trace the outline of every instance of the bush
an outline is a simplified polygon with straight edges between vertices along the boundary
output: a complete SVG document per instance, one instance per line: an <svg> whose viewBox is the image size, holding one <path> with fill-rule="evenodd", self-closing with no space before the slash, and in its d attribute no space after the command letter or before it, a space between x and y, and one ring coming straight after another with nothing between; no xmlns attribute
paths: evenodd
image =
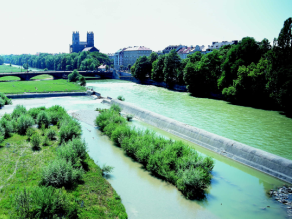
<svg viewBox="0 0 292 219"><path fill-rule="evenodd" d="M8 120L4 117L2 117L0 121L0 126L4 129L5 133L4 134L4 138L8 138L10 136L13 131L13 127L12 122Z"/></svg>
<svg viewBox="0 0 292 219"><path fill-rule="evenodd" d="M115 111L120 113L121 111L121 107L119 105L115 104L113 104L110 109L111 109Z"/></svg>
<svg viewBox="0 0 292 219"><path fill-rule="evenodd" d="M86 81L84 76L81 76L79 80L81 86L86 86Z"/></svg>
<svg viewBox="0 0 292 219"><path fill-rule="evenodd" d="M122 96L120 95L116 98L121 101L125 101L125 98Z"/></svg>
<svg viewBox="0 0 292 219"><path fill-rule="evenodd" d="M59 132L60 140L61 143L66 142L72 139L74 138L72 137L76 137L76 138L80 137L81 133L81 127L78 121L77 121L69 116L65 116L60 123L61 124Z"/></svg>
<svg viewBox="0 0 292 219"><path fill-rule="evenodd" d="M32 118L36 120L38 115L38 114L42 111L47 109L44 107L40 107L36 108L32 108L28 110L28 114L32 116Z"/></svg>
<svg viewBox="0 0 292 219"><path fill-rule="evenodd" d="M103 175L111 173L113 171L114 167L110 166L108 166L105 164L104 164L101 169L102 171L102 173Z"/></svg>
<svg viewBox="0 0 292 219"><path fill-rule="evenodd" d="M69 82L74 82L78 81L81 76L77 70L75 69L73 72L68 75L68 78Z"/></svg>
<svg viewBox="0 0 292 219"><path fill-rule="evenodd" d="M48 127L50 124L51 119L47 112L45 111L40 111L38 115L37 116L37 123L40 128L43 124L45 127L45 128L49 128Z"/></svg>
<svg viewBox="0 0 292 219"><path fill-rule="evenodd" d="M40 149L41 139L40 135L37 133L36 133L32 135L31 140L31 142L30 140L33 149L36 150Z"/></svg>
<svg viewBox="0 0 292 219"><path fill-rule="evenodd" d="M17 119L17 130L19 134L25 134L27 129L34 124L34 120L33 119L30 115L26 114L22 115Z"/></svg>
<svg viewBox="0 0 292 219"><path fill-rule="evenodd" d="M11 116L13 119L17 119L22 115L26 114L27 112L26 108L22 105L17 105L13 111L11 115Z"/></svg>
<svg viewBox="0 0 292 219"><path fill-rule="evenodd" d="M73 139L64 144L60 147L58 148L57 153L58 157L64 159L68 162L70 161L74 166L80 166L81 163L84 162L87 156L87 146L85 142L80 140L81 139L74 138Z"/></svg>
<svg viewBox="0 0 292 219"><path fill-rule="evenodd" d="M48 136L45 136L43 140L43 146L49 146L50 142Z"/></svg>
<svg viewBox="0 0 292 219"><path fill-rule="evenodd" d="M48 71L47 67L46 69L45 67L44 71Z"/></svg>
<svg viewBox="0 0 292 219"><path fill-rule="evenodd" d="M204 158L195 151L183 143L184 142L168 140L158 136L155 133L148 130L143 131L132 129L126 124L126 120L119 115L119 110L114 109L114 105L108 110L99 114L95 121L97 126L116 143L121 146L127 155L135 159L144 165L148 171L150 171L157 176L168 181L177 186L187 198L194 198L201 199L204 195L204 189L211 183L211 172L214 166L214 161L209 157Z"/></svg>
<svg viewBox="0 0 292 219"><path fill-rule="evenodd" d="M48 111L50 118L51 116L51 122L54 126L55 125L66 115L67 115L67 114L66 110L62 107L58 105L54 105L56 106L53 106L47 109L47 113Z"/></svg>
<svg viewBox="0 0 292 219"><path fill-rule="evenodd" d="M5 131L4 128L3 129L1 125L0 127L0 145L4 140Z"/></svg>
<svg viewBox="0 0 292 219"><path fill-rule="evenodd" d="M23 191L18 190L15 195L15 210L16 216L13 218L59 218L61 214L66 218L77 218L77 203L71 201L68 197L68 195L65 189L56 189L50 186L48 187L34 187L30 189L23 188Z"/></svg>
<svg viewBox="0 0 292 219"><path fill-rule="evenodd" d="M8 98L7 97L5 94L0 92L0 101L2 99L4 102L3 106L6 105L11 105L12 104L12 100ZM1 106L1 102L0 104Z"/></svg>
<svg viewBox="0 0 292 219"><path fill-rule="evenodd" d="M134 116L130 114L127 114L126 117L127 121L131 121L132 120Z"/></svg>
<svg viewBox="0 0 292 219"><path fill-rule="evenodd" d="M34 128L28 128L26 132L26 135L29 141L31 138L36 132Z"/></svg>
<svg viewBox="0 0 292 219"><path fill-rule="evenodd" d="M48 140L53 140L56 136L56 131L54 129L50 128L50 130L49 128L46 134L46 136L50 139Z"/></svg>
<svg viewBox="0 0 292 219"><path fill-rule="evenodd" d="M59 159L56 159L43 169L41 180L40 184L43 185L48 186L52 186L58 188L64 187L69 188L76 184L79 180L81 180L83 175L83 171L80 167L80 169L75 169L72 164L70 160L68 163L65 159Z"/></svg>
<svg viewBox="0 0 292 219"><path fill-rule="evenodd" d="M5 101L0 97L0 108L1 108L5 105Z"/></svg>

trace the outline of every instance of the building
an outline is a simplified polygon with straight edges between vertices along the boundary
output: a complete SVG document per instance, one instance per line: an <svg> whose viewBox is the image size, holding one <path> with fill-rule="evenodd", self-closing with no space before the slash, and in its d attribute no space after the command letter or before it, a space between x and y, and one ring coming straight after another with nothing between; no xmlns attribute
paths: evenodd
<svg viewBox="0 0 292 219"><path fill-rule="evenodd" d="M183 47L178 51L177 52L177 53L180 57L182 59L186 59L187 57L187 55L189 55L191 50L193 49L193 46L189 47Z"/></svg>
<svg viewBox="0 0 292 219"><path fill-rule="evenodd" d="M104 72L106 71L106 65L102 65L98 67L98 70Z"/></svg>
<svg viewBox="0 0 292 219"><path fill-rule="evenodd" d="M144 56L150 56L150 55L152 52L152 50L143 46L133 46L135 47L130 47L121 49L116 52L114 56L114 68L117 69L119 69L121 65L122 66L126 68L130 65L132 66L136 61L139 57Z"/></svg>
<svg viewBox="0 0 292 219"><path fill-rule="evenodd" d="M184 47L186 48L188 46L178 45L171 45L167 47L163 50L163 54L168 54L171 50L175 49L177 52Z"/></svg>
<svg viewBox="0 0 292 219"><path fill-rule="evenodd" d="M209 44L208 47L207 49L206 47L206 53L210 53L211 52L215 49L219 49L223 46L228 45L236 45L238 44L238 40L234 40L229 42L228 41L216 42L212 42L212 43L211 47Z"/></svg>
<svg viewBox="0 0 292 219"><path fill-rule="evenodd" d="M80 41L79 32L75 31L77 32L73 32L72 37L72 45L70 45L70 53L76 52L77 53L83 51L87 51L92 52L96 51L100 52L99 51L95 46L94 48L94 33L92 32L87 32L87 40L86 42L82 42Z"/></svg>
<svg viewBox="0 0 292 219"><path fill-rule="evenodd" d="M110 58L108 59L114 60L114 55L116 54L112 53L108 53L107 56Z"/></svg>

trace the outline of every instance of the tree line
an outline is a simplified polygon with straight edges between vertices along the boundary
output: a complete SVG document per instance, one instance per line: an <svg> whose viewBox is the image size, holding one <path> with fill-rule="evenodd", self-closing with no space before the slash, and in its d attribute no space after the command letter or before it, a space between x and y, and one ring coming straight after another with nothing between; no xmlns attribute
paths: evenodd
<svg viewBox="0 0 292 219"><path fill-rule="evenodd" d="M27 54L19 55L5 55L2 57L0 55L0 65L2 59L6 63L14 64L23 66L26 70L29 67L42 69L55 70L70 71L75 69L80 70L96 70L100 65L105 64L113 67L113 61L105 54L97 52L86 52L84 51L79 53L61 54L54 55L46 53L42 53L38 55L25 55Z"/></svg>
<svg viewBox="0 0 292 219"><path fill-rule="evenodd" d="M235 103L265 108L283 109L287 113L292 113L292 104L290 104L292 96L292 18L288 18L280 32L278 38L274 38L272 45L266 38L259 42L252 37L245 37L236 45L227 45L222 47L207 54L202 54L198 52L191 54L185 59L181 59L174 49L168 54L158 56L155 52L148 57L144 56L138 58L136 62L131 68L132 75L138 79L142 80L148 77L157 82L165 82L170 88L175 84L186 85L189 92L193 95L199 97L210 97L219 96Z"/></svg>

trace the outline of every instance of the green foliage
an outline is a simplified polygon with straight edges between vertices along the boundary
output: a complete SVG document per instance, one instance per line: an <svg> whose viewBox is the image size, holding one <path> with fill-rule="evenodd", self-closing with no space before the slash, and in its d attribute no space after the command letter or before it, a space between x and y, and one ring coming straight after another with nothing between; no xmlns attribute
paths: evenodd
<svg viewBox="0 0 292 219"><path fill-rule="evenodd" d="M155 60L152 64L151 79L154 79L152 80L160 82L164 81L164 73L163 71L164 67L165 55L160 55L162 56L159 56L157 60Z"/></svg>
<svg viewBox="0 0 292 219"><path fill-rule="evenodd" d="M171 50L169 54L165 57L164 64L163 72L164 76L164 83L165 81L167 85L171 86L177 81L177 77L181 68L181 59L175 50Z"/></svg>
<svg viewBox="0 0 292 219"><path fill-rule="evenodd" d="M31 140L31 138L36 132L37 131L33 128L28 128L26 132L26 137L27 135L28 140Z"/></svg>
<svg viewBox="0 0 292 219"><path fill-rule="evenodd" d="M158 54L154 52L152 52L149 57L149 61L152 66L153 62L157 60L158 58Z"/></svg>
<svg viewBox="0 0 292 219"><path fill-rule="evenodd" d="M0 65L3 65L4 63L4 59L1 55L0 57Z"/></svg>
<svg viewBox="0 0 292 219"><path fill-rule="evenodd" d="M44 136L43 142L43 146L49 146L50 142L49 138L47 137L49 136Z"/></svg>
<svg viewBox="0 0 292 219"><path fill-rule="evenodd" d="M144 131L129 128L125 119L119 115L119 112L114 110L112 106L110 109L100 114L96 119L96 125L118 145L126 152L128 156L132 157L144 165L147 169L157 176L166 180L177 186L187 198L202 198L204 194L204 189L211 183L211 172L214 166L214 161L208 157L204 158L200 156L192 149L183 143L165 139L148 130Z"/></svg>
<svg viewBox="0 0 292 219"><path fill-rule="evenodd" d="M114 167L106 165L107 164L104 164L101 169L102 170L102 174L105 175L111 173L113 171Z"/></svg>
<svg viewBox="0 0 292 219"><path fill-rule="evenodd" d="M136 65L133 65L131 69L132 73L133 76L138 79L144 79L149 73L149 77L150 76L152 65L152 64L146 56L142 56L138 58L135 64ZM132 70L133 67L133 72Z"/></svg>
<svg viewBox="0 0 292 219"><path fill-rule="evenodd" d="M117 98L118 100L125 101L125 98L123 96L119 95Z"/></svg>
<svg viewBox="0 0 292 219"><path fill-rule="evenodd" d="M1 125L0 128L0 142L1 144L4 140L5 131L3 127Z"/></svg>
<svg viewBox="0 0 292 219"><path fill-rule="evenodd" d="M56 136L56 131L53 129L51 128L47 130L46 136L47 136L49 140L53 140Z"/></svg>
<svg viewBox="0 0 292 219"><path fill-rule="evenodd" d="M127 114L126 117L127 121L131 121L132 120L134 116L131 114Z"/></svg>
<svg viewBox="0 0 292 219"><path fill-rule="evenodd" d="M26 131L30 126L34 125L34 121L32 117L31 116L27 114L24 114L20 116L17 120L17 129L18 133L23 135L24 133L25 135Z"/></svg>
<svg viewBox="0 0 292 219"><path fill-rule="evenodd" d="M46 110L46 108L44 107L40 107L36 108L32 108L28 110L28 114L34 119L37 120L37 117L40 112L44 110Z"/></svg>
<svg viewBox="0 0 292 219"><path fill-rule="evenodd" d="M0 92L0 107L3 107L5 105L11 105L12 104L12 100L8 98L7 97L6 95Z"/></svg>
<svg viewBox="0 0 292 219"><path fill-rule="evenodd" d="M13 126L11 121L6 119L7 118L4 118L9 116L3 116L0 121L0 127L2 127L4 131L4 138L6 138L10 137L10 135L14 130L13 131ZM10 114L5 114L8 115Z"/></svg>
<svg viewBox="0 0 292 219"><path fill-rule="evenodd" d="M48 187L34 187L30 189L25 189L16 191L15 200L15 210L17 218L57 218L61 215L67 218L77 218L77 203L75 204L72 203L64 189L56 189L50 186Z"/></svg>
<svg viewBox="0 0 292 219"><path fill-rule="evenodd" d="M81 86L86 86L86 81L84 76L81 76L79 80Z"/></svg>
<svg viewBox="0 0 292 219"><path fill-rule="evenodd" d="M83 172L82 168L76 169L71 162L71 161L67 162L65 159L61 159L59 158L57 159L56 159L47 166L43 168L43 171L40 184L43 185L48 186L52 186L56 188L60 188L64 186L65 188L69 188L73 186L78 183L78 181L82 179L84 171Z"/></svg>
<svg viewBox="0 0 292 219"><path fill-rule="evenodd" d="M67 115L67 114L66 110L62 107L58 105L54 105L56 106L53 106L47 109L47 113L48 112L51 119L51 123L54 125L56 125L63 117L63 116Z"/></svg>
<svg viewBox="0 0 292 219"><path fill-rule="evenodd" d="M69 82L75 82L79 80L82 76L83 75L80 75L78 71L75 69L73 72L68 75L68 78Z"/></svg>
<svg viewBox="0 0 292 219"><path fill-rule="evenodd" d="M13 119L17 119L22 115L26 114L27 110L26 109L23 105L17 105L14 109L11 115L11 116Z"/></svg>
<svg viewBox="0 0 292 219"><path fill-rule="evenodd" d="M87 158L87 146L85 142L80 139L77 138L73 138L73 139L69 141L66 143L62 144L62 146L58 148L57 153L57 154L60 159L64 159L68 162L70 161L75 167L78 166L80 166L80 164L84 163L86 158Z"/></svg>
<svg viewBox="0 0 292 219"><path fill-rule="evenodd" d="M61 143L66 142L74 138L74 137L76 138L80 137L81 133L81 127L78 121L74 119L69 116L64 116L60 123L61 124L59 133L60 141Z"/></svg>
<svg viewBox="0 0 292 219"><path fill-rule="evenodd" d="M49 124L50 126L51 119L49 115L46 111L43 110L39 112L37 116L37 123L39 127L42 127L44 124L45 128L48 128Z"/></svg>
<svg viewBox="0 0 292 219"><path fill-rule="evenodd" d="M41 136L36 132L37 133L33 134L30 141L32 146L32 149L37 150L41 149L40 148L41 140Z"/></svg>

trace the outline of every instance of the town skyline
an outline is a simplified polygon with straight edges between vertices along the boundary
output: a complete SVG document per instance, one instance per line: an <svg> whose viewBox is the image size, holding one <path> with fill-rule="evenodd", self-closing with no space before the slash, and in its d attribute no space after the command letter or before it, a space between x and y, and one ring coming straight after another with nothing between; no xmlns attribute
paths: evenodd
<svg viewBox="0 0 292 219"><path fill-rule="evenodd" d="M154 51L159 51L170 45L183 45L192 46L200 45L208 46L215 42L239 40L247 36L253 37L258 41L267 38L271 43L283 25L283 21L292 15L289 11L292 6L292 2L288 0L277 1L273 0L268 2L262 0L254 1L235 2L230 0L214 1L166 1L155 2L151 0L146 3L129 0L120 2L116 0L106 1L97 1L87 0L85 4L81 4L77 7L79 1L75 0L68 2L59 2L56 9L57 0L46 1L41 5L34 0L23 2L19 0L5 2L0 11L0 19L4 21L3 26L4 33L0 35L0 54L34 54L38 52L57 53L69 53L69 46L72 42L72 31L79 31L81 41L85 41L87 32L92 30L95 34L95 46L103 53L114 53L119 49L131 46L144 46Z"/></svg>

